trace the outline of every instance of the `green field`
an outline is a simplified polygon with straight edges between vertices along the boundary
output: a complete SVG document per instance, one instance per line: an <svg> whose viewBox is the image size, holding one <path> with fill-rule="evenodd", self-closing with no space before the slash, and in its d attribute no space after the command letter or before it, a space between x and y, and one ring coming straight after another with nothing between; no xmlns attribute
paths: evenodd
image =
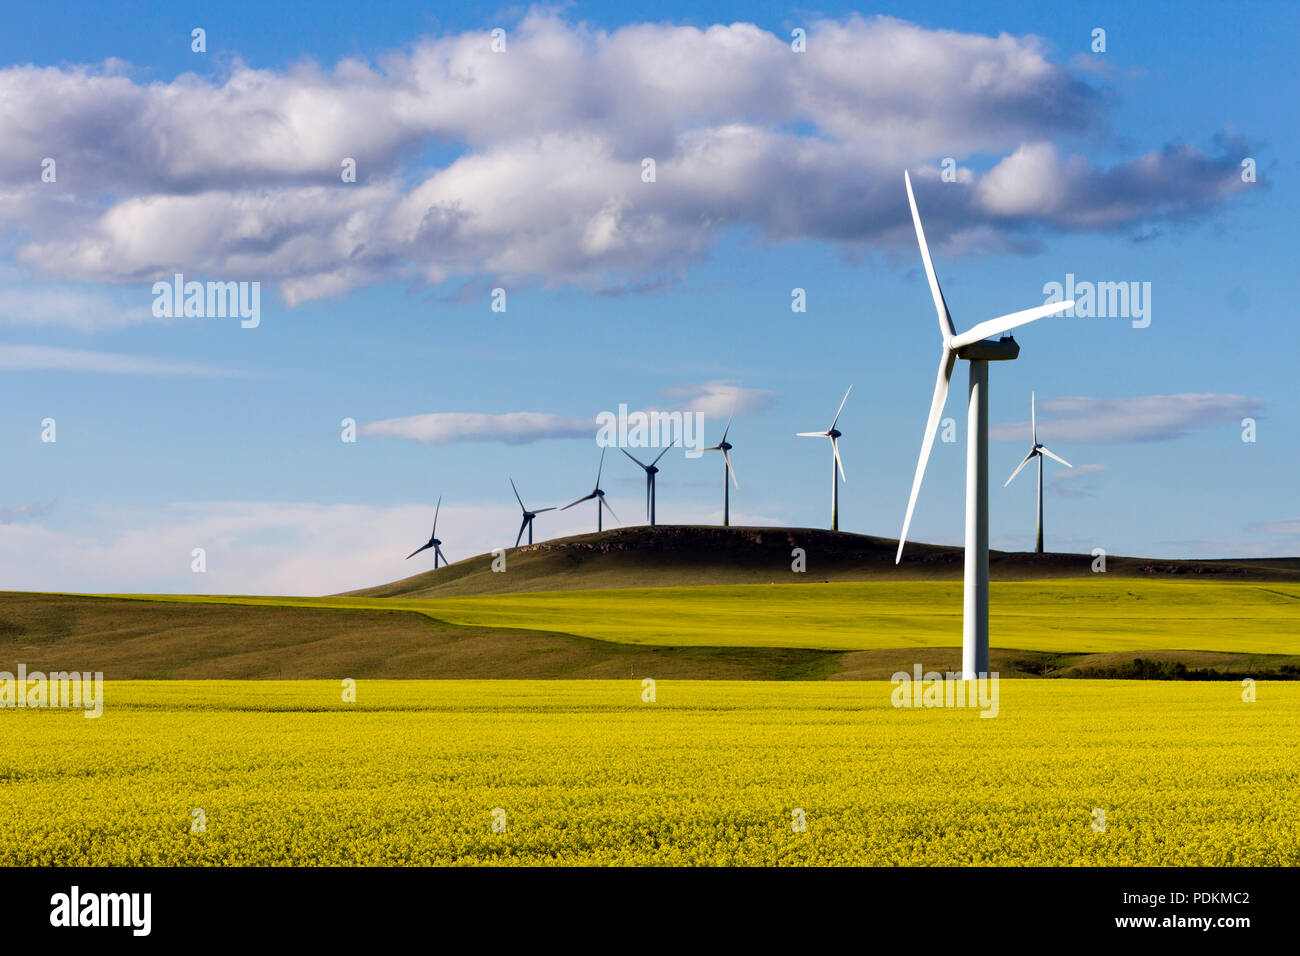
<svg viewBox="0 0 1300 956"><path fill-rule="evenodd" d="M1242 702L1236 683L1002 681L996 719L965 709L895 709L889 683L658 682L656 702L644 703L639 681L360 681L355 705L342 702L339 682L109 682L99 720L68 711L6 709L0 718L0 865L697 864L1019 864L1300 865L1300 684L1260 682L1255 703ZM1105 830L1094 830L1095 810L1105 811ZM195 810L203 811L204 832L194 832Z"/></svg>
<svg viewBox="0 0 1300 956"><path fill-rule="evenodd" d="M772 647L835 650L949 647L960 644L962 599L960 582L887 582L876 583L780 584L542 592L415 600L391 598L279 598L140 595L148 600L198 602L224 601L254 605L415 610L449 624L487 628L510 628L561 633L616 643L700 647ZM1092 580L993 583L990 590L991 647L1060 653L1178 650L1287 655L1300 654L1300 585L1098 578Z"/></svg>

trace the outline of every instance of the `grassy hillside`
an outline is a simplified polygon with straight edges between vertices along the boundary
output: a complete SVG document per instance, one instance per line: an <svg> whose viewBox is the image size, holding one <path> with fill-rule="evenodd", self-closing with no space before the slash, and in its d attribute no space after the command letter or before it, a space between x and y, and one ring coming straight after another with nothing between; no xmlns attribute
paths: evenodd
<svg viewBox="0 0 1300 956"><path fill-rule="evenodd" d="M411 611L136 600L23 593L0 593L0 669L14 673L21 662L31 671L78 670L102 671L108 679L153 679L478 678L610 678L649 674L684 679L819 679L840 672L839 654L804 649L631 646L536 630L451 625Z"/></svg>
<svg viewBox="0 0 1300 956"><path fill-rule="evenodd" d="M857 649L763 645L759 641L825 640L826 609L798 602L780 608L778 588L766 605L736 589L724 589L725 605L741 607L744 617L718 635L739 642L728 646L697 644L700 623L687 588L683 615L665 614L651 641L628 643L541 629L546 616L577 616L577 627L591 629L596 615L631 620L642 612L642 592L626 591L467 599L450 602L413 602L354 599L214 598L191 596L116 598L0 592L0 668L13 672L21 662L31 670L100 670L110 679L481 678L604 678L646 676L662 678L775 680L884 679L919 662L928 670L958 671L961 657L959 607L933 610L947 625L934 629L931 642L898 640L892 646ZM1221 642L1229 651L1181 650L1167 646L1090 652L1067 649L1064 637L1052 649L1038 650L994 645L991 666L1005 676L1094 676L1131 667L1134 658L1233 673L1263 673L1300 664L1300 652L1261 653L1264 642L1248 638ZM1266 603L1243 609L1234 627L1253 629L1268 620ZM528 619L528 628L482 621L491 615ZM654 590L648 597L671 602L677 590ZM832 613L840 590L858 585L828 585ZM451 623L435 615L473 618L481 623ZM755 619L776 616L781 630ZM798 588L793 596L815 595L816 589ZM540 599L547 604L530 608L527 602ZM952 588L936 583L918 588Z"/></svg>
<svg viewBox="0 0 1300 956"><path fill-rule="evenodd" d="M816 529L663 526L626 528L548 541L507 551L507 572L492 572L492 555L480 555L384 585L348 592L352 596L417 598L542 591L643 587L682 587L708 585L786 583L794 584L881 580L962 580L963 549L910 543L901 564L895 566L896 540ZM1300 584L1300 558L1259 559L1246 561L1181 561L1111 556L1106 563L1109 577L1164 578L1228 581L1274 581ZM995 582L1092 578L1092 555L1044 554L993 551L990 556L991 576ZM792 573L791 553L796 546L806 553L807 573Z"/></svg>

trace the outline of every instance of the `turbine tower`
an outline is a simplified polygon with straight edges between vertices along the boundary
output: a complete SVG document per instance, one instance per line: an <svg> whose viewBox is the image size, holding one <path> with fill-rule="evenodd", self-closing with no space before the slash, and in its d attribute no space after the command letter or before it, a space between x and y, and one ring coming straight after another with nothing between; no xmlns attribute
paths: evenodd
<svg viewBox="0 0 1300 956"><path fill-rule="evenodd" d="M1043 543L1043 455L1049 456L1069 468L1073 467L1070 463L1059 457L1037 441L1036 428L1035 396L1031 391L1031 417L1032 445L1031 450L1013 472L1004 485L1005 489L1031 459L1038 458L1037 490L1036 553L1042 554L1044 550Z"/></svg>
<svg viewBox="0 0 1300 956"><path fill-rule="evenodd" d="M838 486L839 480L846 480L837 444L838 439L842 434L836 427L838 420L853 386L850 385L843 399L830 428L823 432L815 432L797 433L796 437L826 437L830 439L832 454L831 527L832 531L838 531Z"/></svg>
<svg viewBox="0 0 1300 956"><path fill-rule="evenodd" d="M723 527L729 526L729 487L727 483L728 473L738 489L738 483L729 458L729 452L734 446L726 441L731 422L734 418L734 410L733 410L719 444L705 449L705 451L716 450L721 452L724 460L724 504Z"/></svg>
<svg viewBox="0 0 1300 956"><path fill-rule="evenodd" d="M597 532L602 531L602 507L609 510L610 514L617 520L617 516L612 508L605 499L605 492L599 488L600 478L603 468L603 460L606 452L603 448L595 487L592 492L560 509L565 510L593 498L597 500Z"/></svg>
<svg viewBox="0 0 1300 956"><path fill-rule="evenodd" d="M439 558L445 565L450 563L441 552L440 547L441 542L436 536L436 526L440 507L441 497L440 495L435 512L435 517L431 536L428 542L407 556L407 560L426 549L433 548L435 552L435 570L439 567Z"/></svg>
<svg viewBox="0 0 1300 956"><path fill-rule="evenodd" d="M1038 319L1064 311L1073 305L1073 300L1039 306L982 322L960 335L955 329L932 263L908 174L905 170L905 183L917 238L938 319L942 348L934 392L895 561L900 560L920 486L947 397L950 380L958 358L969 362L966 489L963 636L963 677L970 680L989 673L988 611L988 362L1013 360L1019 356L1019 346L1011 336L992 337Z"/></svg>
<svg viewBox="0 0 1300 956"><path fill-rule="evenodd" d="M510 482L523 513L523 520L520 527L515 546L518 547L524 531L527 527L529 538L529 545L533 545L533 520L538 514L556 509L552 507L544 508L533 511L529 511L525 506L511 477Z"/></svg>
<svg viewBox="0 0 1300 956"><path fill-rule="evenodd" d="M647 485L646 497L647 505L647 515L650 526L656 526L655 507L656 475L660 470L657 466L658 461L662 459L663 455L677 443L675 438L653 461L649 466L645 464L624 449L620 449L627 457L643 469L646 473Z"/></svg>

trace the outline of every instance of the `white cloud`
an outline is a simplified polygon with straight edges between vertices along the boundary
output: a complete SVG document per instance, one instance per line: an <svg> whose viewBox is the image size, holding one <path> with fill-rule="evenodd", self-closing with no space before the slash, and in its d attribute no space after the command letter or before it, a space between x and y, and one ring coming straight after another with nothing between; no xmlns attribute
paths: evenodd
<svg viewBox="0 0 1300 956"><path fill-rule="evenodd" d="M328 505L291 502L199 502L97 512L71 529L55 528L31 521L0 524L0 572L8 589L117 593L167 593L321 595L381 584L433 568L430 551L409 560L405 556L428 539L434 515L433 502L379 507L345 504ZM506 488L501 505L464 504L443 500L437 530L444 554L453 562L514 545L521 514ZM536 541L595 531L593 513L582 506L563 512L544 513L536 519ZM634 491L624 498L611 496L613 506L627 524L639 524L641 495ZM673 520L685 523L717 523L718 516L701 507L676 513ZM733 512L734 524L776 524L776 520ZM207 573L191 571L193 548L205 548ZM528 500L530 505L567 503ZM606 515L606 527L621 526Z"/></svg>
<svg viewBox="0 0 1300 956"><path fill-rule="evenodd" d="M1052 139L1104 128L1109 99L1082 70L1049 61L1038 38L931 30L886 17L815 21L809 25L809 53L793 54L785 37L742 22L701 28L642 23L607 31L534 9L510 29L509 54L492 54L485 30L430 37L368 63L346 58L330 68L255 69L238 62L218 80L187 75L168 82L144 82L118 62L101 68L17 66L0 71L0 224L18 260L45 277L139 283L180 271L202 279L275 281L289 305L388 279L497 275L519 282L645 287L698 263L729 228L751 229L771 241L809 239L852 244L910 242L899 182L904 165L919 171L937 156L1004 155L984 178L962 173L973 188L922 196L935 245L979 235L985 248L1023 248L1025 228L1110 229L1171 215L1201 215L1245 186L1232 173L1245 144L1220 141L1215 156L1180 143L1105 170L1077 158L1058 160ZM442 168L430 168L419 152L432 143L459 153ZM41 184L33 156L58 161L59 181ZM340 181L342 158L357 160L358 183ZM657 161L657 182L641 182L641 161ZM920 193L932 187L932 173L917 176Z"/></svg>
<svg viewBox="0 0 1300 956"><path fill-rule="evenodd" d="M677 384L660 390L661 396L673 401L678 409L685 411L698 411L707 417L725 419L734 412L738 414L746 414L759 411L768 405L777 397L777 393L767 390L742 387L729 380L714 380L698 384Z"/></svg>
<svg viewBox="0 0 1300 956"><path fill-rule="evenodd" d="M1170 395L1155 395L1108 399L1085 397L1066 397L1038 401L1039 438L1047 442L1112 443L1162 441L1183 437L1194 429L1238 423L1245 417L1259 417L1262 406L1259 400L1236 394L1185 393ZM995 425L989 432L996 441L1023 441L1031 425L1027 421Z"/></svg>
<svg viewBox="0 0 1300 956"><path fill-rule="evenodd" d="M172 376L237 376L244 373L195 363L150 358L114 353L46 346L18 345L0 345L0 368L12 370L70 371L115 374L134 374Z"/></svg>
<svg viewBox="0 0 1300 956"><path fill-rule="evenodd" d="M101 292L52 284L34 287L9 286L0 288L0 323L13 326L57 326L86 331L120 327L143 322L159 321L152 315L151 299L145 296L146 289L141 289L140 300L136 305L128 306ZM1 282L6 276L0 275Z"/></svg>
<svg viewBox="0 0 1300 956"><path fill-rule="evenodd" d="M590 418L566 417L547 413L515 412L502 414L464 413L430 413L366 423L359 428L361 434L379 437L410 439L429 444L447 444L476 441L499 441L514 444L526 443L543 439L596 437L596 421L594 416Z"/></svg>

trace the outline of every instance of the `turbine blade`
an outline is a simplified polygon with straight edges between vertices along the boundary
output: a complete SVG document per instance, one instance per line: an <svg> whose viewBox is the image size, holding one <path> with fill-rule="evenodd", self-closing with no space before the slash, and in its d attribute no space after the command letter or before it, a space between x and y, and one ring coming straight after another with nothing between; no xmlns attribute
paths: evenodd
<svg viewBox="0 0 1300 956"><path fill-rule="evenodd" d="M954 350L994 336L1045 317L1059 313L1073 306L1073 299L1023 310L979 323L968 331L954 337L950 344Z"/></svg>
<svg viewBox="0 0 1300 956"><path fill-rule="evenodd" d="M603 469L603 462L606 449L602 447L602 453L599 466L597 479L595 487L599 489L600 480Z"/></svg>
<svg viewBox="0 0 1300 956"><path fill-rule="evenodd" d="M556 510L555 506L545 508L537 509L534 513L534 515L547 512L552 510Z"/></svg>
<svg viewBox="0 0 1300 956"><path fill-rule="evenodd" d="M658 462L667 452L669 450L676 445L678 439L674 439L652 462L652 466L657 465Z"/></svg>
<svg viewBox="0 0 1300 956"><path fill-rule="evenodd" d="M896 564L900 562L904 545L920 487L948 393L950 381L956 361L956 353L946 347L941 356L932 403L907 508L896 557Z"/></svg>
<svg viewBox="0 0 1300 956"><path fill-rule="evenodd" d="M1008 486L1011 482L1020 472L1027 463L1033 459L1035 455L1035 451L1031 449L1031 453L1027 454L1004 484L1004 488Z"/></svg>
<svg viewBox="0 0 1300 956"><path fill-rule="evenodd" d="M1073 467L1070 463L1059 457L1044 446L1039 446L1039 450L1043 453L1069 468Z"/></svg>
<svg viewBox="0 0 1300 956"><path fill-rule="evenodd" d="M516 549L517 548L522 537L522 535L528 523L528 519L524 517L524 519L520 526L515 545Z"/></svg>
<svg viewBox="0 0 1300 956"><path fill-rule="evenodd" d="M601 505L605 507L616 520L621 522L611 505L606 500L602 495L599 499Z"/></svg>
<svg viewBox="0 0 1300 956"><path fill-rule="evenodd" d="M841 458L838 449L837 439L833 438L831 440L834 463L838 466L841 480L847 481L844 471Z"/></svg>
<svg viewBox="0 0 1300 956"><path fill-rule="evenodd" d="M834 430L850 392L853 386L852 383L846 391L829 431L833 431Z"/></svg>
<svg viewBox="0 0 1300 956"><path fill-rule="evenodd" d="M647 466L634 456L633 456L628 452L624 449L621 446L619 450L623 452L627 457L633 461L638 465L644 469L647 467Z"/></svg>
<svg viewBox="0 0 1300 956"><path fill-rule="evenodd" d="M438 517L440 510L441 495L438 500L437 506L435 512L435 519L433 527L433 532L430 537L436 537L436 528Z"/></svg>
<svg viewBox="0 0 1300 956"><path fill-rule="evenodd" d="M955 329L938 281L932 262L913 192L909 174L905 169L905 183L919 246L937 314L941 333L945 346L949 344L955 334Z"/></svg>
<svg viewBox="0 0 1300 956"><path fill-rule="evenodd" d="M724 460L727 472L730 473L734 485L737 489L739 486L735 473L730 461L728 452L724 449L723 454Z"/></svg>
<svg viewBox="0 0 1300 956"><path fill-rule="evenodd" d="M805 433L796 433L796 437L829 437L826 432L807 432Z"/></svg>
<svg viewBox="0 0 1300 956"><path fill-rule="evenodd" d="M721 446L719 445L717 446L711 446L704 449L704 451L715 450L721 450Z"/></svg>
<svg viewBox="0 0 1300 956"><path fill-rule="evenodd" d="M721 441L725 442L728 434L730 426L734 417L734 407L733 411L729 417L727 425L724 430L724 434Z"/></svg>
<svg viewBox="0 0 1300 956"><path fill-rule="evenodd" d="M1031 392L1031 418L1032 438L1034 445L1037 445L1036 434L1036 420L1035 397L1034 392Z"/></svg>
<svg viewBox="0 0 1300 956"><path fill-rule="evenodd" d="M419 553L427 549L432 545L428 544L422 546L407 556L407 560Z"/></svg>
<svg viewBox="0 0 1300 956"><path fill-rule="evenodd" d="M436 554L444 563L446 565L451 563L445 556L441 551L440 547L435 546L435 550Z"/></svg>
<svg viewBox="0 0 1300 956"><path fill-rule="evenodd" d="M514 482L511 477L510 482L513 490L520 505L522 511L527 511L527 510L518 492Z"/></svg>
<svg viewBox="0 0 1300 956"><path fill-rule="evenodd" d="M559 509L560 510L565 510L592 498L596 497L595 492L593 492Z"/></svg>

